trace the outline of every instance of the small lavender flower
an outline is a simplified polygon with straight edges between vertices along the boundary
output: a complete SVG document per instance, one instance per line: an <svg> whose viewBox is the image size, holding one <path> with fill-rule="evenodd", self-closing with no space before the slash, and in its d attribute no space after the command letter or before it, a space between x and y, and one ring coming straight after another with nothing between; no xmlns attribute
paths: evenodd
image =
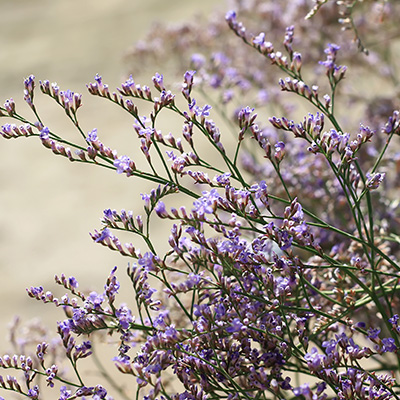
<svg viewBox="0 0 400 400"><path fill-rule="evenodd" d="M122 305L120 308L115 311L115 314L121 327L121 328L126 330L130 328L130 326L135 320L134 316L133 318L132 312L126 305Z"/></svg>
<svg viewBox="0 0 400 400"><path fill-rule="evenodd" d="M202 196L197 200L193 202L193 207L192 211L197 213L196 214L201 217L205 214L213 214L216 209L218 201L220 197L216 189L212 189L210 192L204 191Z"/></svg>
<svg viewBox="0 0 400 400"><path fill-rule="evenodd" d="M209 111L210 111L212 107L210 105L206 105L203 107L196 106L195 109L195 115L202 118L207 117L210 115Z"/></svg>
<svg viewBox="0 0 400 400"><path fill-rule="evenodd" d="M154 209L157 214L160 218L168 218L169 216L169 215L166 210L164 202L160 201L156 204L156 205Z"/></svg>
<svg viewBox="0 0 400 400"><path fill-rule="evenodd" d="M327 69L328 70L332 70L336 67L335 63L337 52L338 52L340 48L341 47L337 45L330 42L324 52L327 56L327 60L325 61L320 61L319 64L324 65Z"/></svg>
<svg viewBox="0 0 400 400"><path fill-rule="evenodd" d="M48 127L43 127L40 132L40 138L43 140L48 140L49 138L50 131Z"/></svg>
<svg viewBox="0 0 400 400"><path fill-rule="evenodd" d="M318 353L318 349L315 347L313 347L310 352L305 355L304 358L306 361L309 369L313 372L318 372L323 368L325 356Z"/></svg>
<svg viewBox="0 0 400 400"><path fill-rule="evenodd" d="M166 90L164 85L163 76L162 74L156 73L153 77L152 79L154 84L156 88L160 91Z"/></svg>
<svg viewBox="0 0 400 400"><path fill-rule="evenodd" d="M193 70L189 70L191 71L186 71L184 75L184 81L182 85L182 93L185 98L190 102L189 107L190 111L192 110L196 100L190 101L190 95L192 90L194 79L194 74L197 72ZM190 105L193 104L193 106Z"/></svg>
<svg viewBox="0 0 400 400"><path fill-rule="evenodd" d="M228 23L234 21L236 18L236 12L232 10L231 10L226 13L225 18L228 22Z"/></svg>
<svg viewBox="0 0 400 400"><path fill-rule="evenodd" d="M109 238L113 237L113 235L109 229L107 228L106 228L102 230L101 235L94 241L97 242L101 242Z"/></svg>
<svg viewBox="0 0 400 400"><path fill-rule="evenodd" d="M8 115L12 117L15 114L16 110L15 102L14 102L13 98L9 98L11 99L7 99L4 104L4 108L8 114Z"/></svg>
<svg viewBox="0 0 400 400"><path fill-rule="evenodd" d="M383 338L382 341L382 346L380 351L384 352L382 353L389 352L396 352L398 348L397 347L393 338L389 337L390 338Z"/></svg>
<svg viewBox="0 0 400 400"><path fill-rule="evenodd" d="M232 322L230 326L226 328L226 330L228 333L232 333L241 331L244 326L242 322L241 322L239 318L235 318Z"/></svg>
<svg viewBox="0 0 400 400"><path fill-rule="evenodd" d="M34 75L30 75L29 77L24 80L24 88L25 86L24 93L24 99L31 108L35 106L33 106L33 102L35 83L35 77Z"/></svg>
<svg viewBox="0 0 400 400"><path fill-rule="evenodd" d="M385 178L386 173L375 173L371 174L367 173L366 175L367 179L366 184L366 188L369 190L375 190L378 188Z"/></svg>
<svg viewBox="0 0 400 400"><path fill-rule="evenodd" d="M367 337L372 340L378 338L379 334L381 331L381 329L379 328L374 328L376 329L370 328L369 328L367 332Z"/></svg>
<svg viewBox="0 0 400 400"><path fill-rule="evenodd" d="M94 142L98 139L97 132L97 128L95 128L90 132L88 132L87 139L86 139L89 143Z"/></svg>
<svg viewBox="0 0 400 400"><path fill-rule="evenodd" d="M72 394L71 390L67 390L67 387L65 386L61 386L60 391L60 395L59 400L68 400Z"/></svg>
<svg viewBox="0 0 400 400"><path fill-rule="evenodd" d="M35 385L34 387L29 389L28 392L28 397L33 400L35 400L39 398L39 386Z"/></svg>
<svg viewBox="0 0 400 400"><path fill-rule="evenodd" d="M230 179L231 173L228 172L220 175L216 175L213 180L220 186L226 186L230 185Z"/></svg>
<svg viewBox="0 0 400 400"><path fill-rule="evenodd" d="M253 42L254 45L262 46L264 44L265 40L265 33L263 32L261 32L258 36L254 37Z"/></svg>
<svg viewBox="0 0 400 400"><path fill-rule="evenodd" d="M75 277L70 277L68 280L71 287L76 288L78 288L79 285L78 282Z"/></svg>
<svg viewBox="0 0 400 400"><path fill-rule="evenodd" d="M275 152L274 157L278 164L282 161L285 155L285 144L281 141L275 144Z"/></svg>
<svg viewBox="0 0 400 400"><path fill-rule="evenodd" d="M130 173L132 170L132 163L131 159L127 156L122 156L114 160L114 165L117 169L117 173L119 174L124 173Z"/></svg>

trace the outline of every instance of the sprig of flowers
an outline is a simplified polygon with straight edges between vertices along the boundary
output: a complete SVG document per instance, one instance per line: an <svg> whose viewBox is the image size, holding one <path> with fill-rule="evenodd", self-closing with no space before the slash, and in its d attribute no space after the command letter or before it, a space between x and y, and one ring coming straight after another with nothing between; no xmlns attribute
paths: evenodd
<svg viewBox="0 0 400 400"><path fill-rule="evenodd" d="M224 106L236 97L222 82L246 87L246 71L231 70L229 58L221 52L212 55L213 78L206 78L204 56L192 56L192 63L200 69L185 71L179 96L171 91L160 73L153 75L151 86L137 84L131 76L113 92L98 74L87 86L89 93L111 102L131 115L143 159L135 159L103 143L97 127L85 133L76 115L82 104L82 96L46 81L40 83L41 91L60 105L78 130L80 142L66 141L43 123L34 104L35 77L31 76L24 81L24 98L34 115L33 122L19 114L11 98L0 109L0 115L23 125L6 123L0 130L4 138L33 137L57 155L79 162L110 168L130 179L146 179L157 186L143 195L144 215L133 216L132 211L105 209L100 229L91 234L93 241L133 259L126 271L134 292L132 304L116 303L121 284L113 267L101 292L80 292L76 278L63 275L54 279L68 292L60 298L41 286L28 289L28 296L63 309L68 319L58 323L59 347L64 351L60 365L48 362L46 341L37 346L35 360L24 355L0 358L0 368L23 371L22 380L10 376L0 379L1 387L37 400L42 393L33 380L42 375L51 389L58 382L62 400L86 396L101 400L109 395L102 385L88 386L79 369L81 359L96 356L91 337L102 332L119 336L112 361L118 371L134 378L145 399L252 399L256 398L353 399L400 399L398 379L400 363L397 353L400 346L398 319L399 250L391 221L398 218L392 193L386 193L389 157L393 139L399 135L399 111L392 112L380 132L362 123L355 134L345 132L346 119L338 111L342 96L338 91L348 73L347 67L337 64L341 47L330 42L325 50L326 60L316 63L326 76L324 85L309 78L307 57L296 50L295 29L290 24L283 33L283 50L278 50L264 31L253 36L232 10L225 15L228 26L243 42L286 75L276 87L295 96L312 108L302 119L274 116L264 123L250 104L237 108L233 125L220 107L202 101L208 95L204 81L222 92ZM149 230L154 218L170 221L169 250L162 255ZM181 134L163 134L158 119L161 113L173 113L183 121ZM129 398L133 395L102 369L103 376L120 397ZM127 231L146 244L145 252L130 243L121 244L118 234ZM218 113L234 133L235 143L226 137L218 119ZM72 367L74 378L66 378L60 373L62 360ZM180 393L167 386L171 374L181 383ZM141 101L151 106L148 115L141 115ZM206 140L207 148L196 145L199 134ZM372 358L379 368L368 363Z"/></svg>

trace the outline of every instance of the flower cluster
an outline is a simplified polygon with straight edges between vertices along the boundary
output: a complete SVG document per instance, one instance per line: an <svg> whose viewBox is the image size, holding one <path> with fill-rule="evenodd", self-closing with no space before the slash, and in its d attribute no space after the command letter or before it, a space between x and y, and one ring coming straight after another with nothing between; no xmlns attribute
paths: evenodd
<svg viewBox="0 0 400 400"><path fill-rule="evenodd" d="M100 228L91 233L92 240L131 259L126 274L133 292L126 303L119 300L123 285L112 268L102 291L82 292L75 277L55 276L55 282L67 293L58 296L40 286L27 289L29 297L62 308L67 318L57 324L58 340L39 340L32 355L22 345L19 354L0 357L0 369L12 369L21 376L0 375L0 387L36 400L43 397L40 376L50 389L58 388L60 400L90 397L94 399L142 397L149 400L266 399L296 398L309 400L342 399L382 400L400 399L400 329L399 306L400 240L397 230L400 217L397 206L399 111L383 109L373 113L374 100L359 99L351 91L340 93L353 72L371 68L353 18L353 2L340 2L341 24L355 30L361 54L347 43L338 45L329 36L335 32L330 1L317 1L311 12L302 1L254 1L253 8L241 3L218 21L211 21L194 42L195 25L159 33L166 45L160 50L150 41L134 50L143 62L151 55L156 59L174 43L178 50L178 62L184 65L186 50L192 50L179 89L175 94L159 72L154 74L151 86L137 84L131 76L113 92L98 74L87 86L88 92L122 109L133 118L133 130L143 157L133 160L126 150L113 149L101 141L97 128L85 133L80 126L76 111L82 107L81 95L45 81L39 83L41 91L62 107L79 132L81 142L67 141L42 122L34 103L35 78L31 76L24 81L24 98L35 116L32 121L19 114L11 98L0 109L0 116L8 121L0 128L3 138L33 137L54 153L73 161L104 167L133 179L144 179L155 183L150 193L142 193L144 215L134 215L133 211L105 209ZM112 368L137 382L126 386L98 361L98 341L113 345ZM150 233L153 221L159 219L169 224L168 251L162 252ZM183 125L180 133L163 134L159 114L177 115ZM82 359L93 359L103 380L95 386L81 371ZM268 17L261 33L251 34L246 26L255 10ZM146 246L143 252L131 242L121 244L121 234L129 234ZM309 41L307 51L297 37L298 27ZM350 105L357 104L365 100L362 111L350 113ZM377 51L375 65L382 66L386 59ZM265 109L282 116L265 117ZM299 15L312 17L312 22L297 19ZM323 54L320 41L326 41L325 60ZM278 31L284 41L278 45ZM349 67L338 64L344 58ZM277 80L271 71L281 74Z"/></svg>

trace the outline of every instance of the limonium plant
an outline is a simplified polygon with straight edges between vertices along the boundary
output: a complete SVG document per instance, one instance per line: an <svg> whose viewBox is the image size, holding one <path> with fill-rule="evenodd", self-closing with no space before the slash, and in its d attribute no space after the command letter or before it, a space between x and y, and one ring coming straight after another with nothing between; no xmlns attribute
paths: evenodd
<svg viewBox="0 0 400 400"><path fill-rule="evenodd" d="M0 357L0 388L33 399L49 397L65 400L80 398L136 398L172 400L241 399L365 399L376 400L399 399L400 346L399 287L400 270L397 199L396 150L400 127L400 112L392 108L382 121L387 108L374 112L373 102L367 103L365 121L351 114L345 88L348 67L340 64L341 47L329 41L321 52L306 48L300 51L293 24L275 29L283 38L283 45L271 42L267 31L251 33L240 20L240 12L251 14L251 9L227 12L224 20L237 49L249 49L256 61L237 65L222 50L212 55L210 65L205 55L195 52L178 91L170 89L161 73L155 73L150 86L137 84L131 76L113 92L98 74L87 86L88 92L130 113L143 157L135 160L124 149L112 149L103 141L100 129L84 130L77 119L83 95L31 76L24 80L24 98L33 113L32 119L21 115L10 98L0 108L0 116L8 121L0 128L3 138L34 137L48 150L71 161L109 168L134 180L144 179L155 183L151 192L142 194L143 215L134 215L131 211L104 209L101 227L91 233L93 241L131 259L125 272L113 266L104 287L88 293L81 289L75 277L62 274L54 278L66 293L59 298L41 286L27 288L29 297L65 310L66 320L57 323L58 340L40 341L33 349L21 347L21 353ZM367 48L352 16L359 1L317 1L304 15L316 24L324 9L339 11L342 26L351 31L357 41L344 51L352 69L351 54L367 66ZM33 103L36 86L60 106L78 130L78 140L74 143L48 127ZM96 339L112 334L113 357L99 369L98 384L91 385L79 367L82 359L99 357ZM169 251L161 254L150 234L150 222L162 218L171 224L165 236ZM181 134L165 134L158 128L159 115L171 113L181 118ZM133 288L129 303L119 303L120 275L126 273ZM257 114L256 105L262 107L273 99L278 115ZM293 10L304 11L306 2L295 1L275 5ZM132 234L132 243L120 242L121 230ZM281 76L278 82L270 82L266 76L276 70ZM385 64L384 52L375 52L375 63ZM274 8L273 1L260 1L266 11ZM148 116L139 111L142 104L152 106ZM293 97L299 100L296 112L290 102ZM123 374L129 383L121 385L118 375ZM146 250L139 250L134 241L146 244ZM236 51L226 45L226 53ZM374 6L386 7L376 0Z"/></svg>

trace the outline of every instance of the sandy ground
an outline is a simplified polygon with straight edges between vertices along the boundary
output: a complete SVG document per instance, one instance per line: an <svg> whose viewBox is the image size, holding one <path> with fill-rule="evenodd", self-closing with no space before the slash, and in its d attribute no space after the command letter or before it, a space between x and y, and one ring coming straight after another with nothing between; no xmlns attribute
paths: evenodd
<svg viewBox="0 0 400 400"><path fill-rule="evenodd" d="M54 327L55 321L63 318L62 313L56 314L50 305L43 305L27 297L25 287L41 285L54 290L54 274L63 272L77 277L82 287L101 291L108 272L116 264L123 274L128 260L92 242L87 232L100 227L99 220L105 208L128 209L140 214L141 206L140 193L148 191L151 185L131 180L112 172L79 164L72 164L62 157L57 158L35 141L22 139L6 141L2 139L0 143L0 252L1 290L0 353L7 348L5 327L16 313L25 319L39 316ZM22 100L22 80L32 73L38 78L57 82L61 88L84 93L84 107L81 111L81 124L86 132L97 127L105 142L131 147L120 147L120 155L135 152L132 136L132 121L119 110L102 100L86 93L85 85L99 72L112 88L119 84L124 73L123 54L131 44L141 38L155 20L162 20L171 23L184 20L197 12L210 13L220 1L210 0L195 1L189 0L67 0L0 0L1 31L0 58L0 102L12 96L17 102L18 110L24 115L30 115ZM73 128L57 105L38 93L38 106L45 123L55 131L78 138ZM145 71L150 75L157 71Z"/></svg>

